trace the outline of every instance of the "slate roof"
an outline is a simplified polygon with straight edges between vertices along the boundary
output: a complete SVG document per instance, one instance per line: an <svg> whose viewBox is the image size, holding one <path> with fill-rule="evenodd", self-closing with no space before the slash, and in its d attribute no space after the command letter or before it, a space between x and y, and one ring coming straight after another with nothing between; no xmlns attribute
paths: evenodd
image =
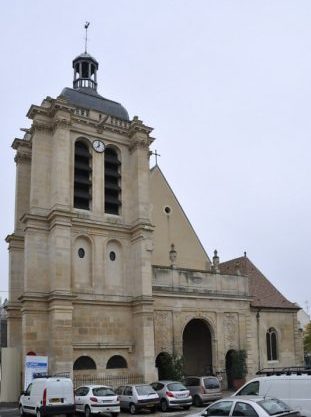
<svg viewBox="0 0 311 417"><path fill-rule="evenodd" d="M82 108L95 110L120 119L124 120L129 121L129 116L127 110L119 103L107 99L98 94L96 91L91 88L87 88L85 87L77 89L74 89L66 87L62 91L60 95L61 97L66 99L71 105Z"/></svg>
<svg viewBox="0 0 311 417"><path fill-rule="evenodd" d="M248 276L250 294L253 298L251 302L251 307L262 308L289 309L299 310L300 308L295 304L287 300L248 258L247 256L234 259L219 264L220 273L231 275L236 275L236 264L239 263L239 269L242 275Z"/></svg>

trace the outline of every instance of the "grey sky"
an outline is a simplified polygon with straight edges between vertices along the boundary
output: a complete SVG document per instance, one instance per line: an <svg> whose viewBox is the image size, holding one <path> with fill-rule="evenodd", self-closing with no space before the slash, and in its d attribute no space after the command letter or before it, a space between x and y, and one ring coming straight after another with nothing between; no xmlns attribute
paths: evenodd
<svg viewBox="0 0 311 417"><path fill-rule="evenodd" d="M0 234L2 238L13 231L15 174L14 153L10 146L15 136L21 137L20 127L29 127L25 114L31 104L40 104L44 96L58 97L63 87L72 85L72 59L84 50L83 25L86 20L91 22L89 30L89 51L99 62L99 93L108 98L121 102L132 116L137 115L148 125L154 127L155 148L160 153L159 164L193 225L209 255L217 248L222 261L243 255L244 249L255 264L285 296L305 307L305 300L311 301L310 265L311 207L310 177L311 133L311 4L309 0L212 1L206 0L172 1L168 0L88 1L16 1L12 0L1 5L1 87L1 161L2 217ZM8 268L7 245L1 238L1 295L6 296Z"/></svg>

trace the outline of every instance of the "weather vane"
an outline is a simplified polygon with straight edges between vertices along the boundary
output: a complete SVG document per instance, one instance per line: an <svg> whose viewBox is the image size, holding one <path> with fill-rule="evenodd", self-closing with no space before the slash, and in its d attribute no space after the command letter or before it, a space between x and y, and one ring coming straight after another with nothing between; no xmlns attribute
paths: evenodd
<svg viewBox="0 0 311 417"><path fill-rule="evenodd" d="M85 22L84 29L85 27L85 53L87 53L87 39L88 41L87 36L87 31L90 24L90 22Z"/></svg>

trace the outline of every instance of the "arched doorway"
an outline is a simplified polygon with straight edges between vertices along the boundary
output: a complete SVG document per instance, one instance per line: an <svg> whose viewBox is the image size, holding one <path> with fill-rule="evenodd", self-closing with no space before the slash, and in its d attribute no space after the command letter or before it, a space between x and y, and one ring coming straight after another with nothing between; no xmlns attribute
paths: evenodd
<svg viewBox="0 0 311 417"><path fill-rule="evenodd" d="M236 352L232 349L228 351L225 358L226 362L226 369L227 381L228 389L232 389L234 388L233 385L232 366L232 358L234 352Z"/></svg>
<svg viewBox="0 0 311 417"><path fill-rule="evenodd" d="M165 352L160 352L156 358L155 365L158 370L158 379L161 380L169 378L167 376L168 367L167 365L169 362L171 357L169 353Z"/></svg>
<svg viewBox="0 0 311 417"><path fill-rule="evenodd" d="M192 319L186 326L183 333L183 347L184 369L185 375L197 375L195 376L209 375L213 374L212 345L211 331L207 323L201 319Z"/></svg>

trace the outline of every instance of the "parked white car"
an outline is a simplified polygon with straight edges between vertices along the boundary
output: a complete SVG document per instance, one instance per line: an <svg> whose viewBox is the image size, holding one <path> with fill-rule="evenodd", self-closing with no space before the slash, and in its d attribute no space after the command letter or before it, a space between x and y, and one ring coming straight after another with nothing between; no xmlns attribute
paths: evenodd
<svg viewBox="0 0 311 417"><path fill-rule="evenodd" d="M19 410L20 416L24 416L24 414L32 414L38 417L43 417L49 415L65 414L69 417L74 417L75 408L73 390L73 384L70 378L60 377L45 377L43 378L37 378L32 381L27 388L21 395L19 401Z"/></svg>
<svg viewBox="0 0 311 417"><path fill-rule="evenodd" d="M292 417L300 417L300 413L289 408L290 407L280 400L266 397L266 398L257 396L251 397L235 396L237 397L228 397L217 401L210 405L199 413L188 415L188 417L199 417L222 416L238 416L261 417L283 417L287 416Z"/></svg>
<svg viewBox="0 0 311 417"><path fill-rule="evenodd" d="M112 417L117 417L120 411L120 403L117 395L112 388L107 386L101 385L85 385L78 387L75 391L75 404L77 412L83 412L85 415L85 417L89 417L93 414L104 413L110 413Z"/></svg>
<svg viewBox="0 0 311 417"><path fill-rule="evenodd" d="M288 404L291 408L296 409L305 417L311 417L311 375L306 374L302 375L292 374L288 375L284 374L285 375L280 375L260 376L249 381L237 391L234 395L244 395L242 396L252 395L269 396L278 398Z"/></svg>

